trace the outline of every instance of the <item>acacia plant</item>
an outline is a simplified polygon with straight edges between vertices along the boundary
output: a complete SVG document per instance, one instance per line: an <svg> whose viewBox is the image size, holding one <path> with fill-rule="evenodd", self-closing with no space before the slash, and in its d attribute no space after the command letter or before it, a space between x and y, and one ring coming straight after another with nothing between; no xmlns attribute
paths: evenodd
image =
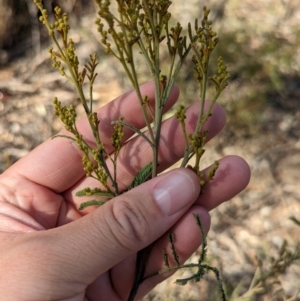
<svg viewBox="0 0 300 301"><path fill-rule="evenodd" d="M147 134L130 124L121 116L113 122L114 131L111 138L115 153L110 154L105 148L98 130L99 119L93 107L93 87L97 75L96 70L98 59L95 54L91 54L88 64L81 65L76 54L75 44L69 34L68 16L58 6L54 10L55 19L52 24L41 0L34 0L41 14L40 21L45 25L54 44L49 50L53 66L74 85L89 122L95 142L95 147L91 146L76 128L76 110L74 104L65 107L55 96L53 101L55 112L71 135L58 135L54 137L62 137L73 140L82 152L82 164L87 176L98 180L101 188L89 187L77 192L77 196L90 196L91 200L82 203L78 209L83 209L89 206L102 206L112 198L125 192L120 190L117 180L117 159L123 144L123 128L127 127L146 140L152 150L152 159L136 176L128 190L158 175L159 158L158 153L164 109L172 88L177 79L183 64L191 52L195 71L195 77L199 85L200 110L196 130L192 133L187 133L185 125L185 108L182 104L177 108L176 116L182 126L185 142L185 151L181 166L191 168L198 176L202 187L213 178L218 166L216 161L205 179L200 171L200 164L206 142L207 132L202 130L203 125L211 115L214 104L226 86L229 74L221 56L216 64L217 74L209 75L210 57L218 42L217 34L212 30L212 22L208 19L210 11L204 6L202 20L187 25L187 30L183 30L180 23L175 24L169 11L171 0L115 0L112 5L109 0L95 0L98 9L98 17L95 22L99 33L99 39L107 54L112 55L120 62L138 97L142 113L145 120ZM214 273L220 286L221 298L225 301L225 295L217 269L205 264L206 246L205 232L198 216L194 216L200 228L203 242L201 256L196 264L181 265L174 244L174 236L170 232L168 236L176 266L170 267L167 252L163 253L166 268L156 274L184 268L198 268L197 272L187 279L178 279L177 283L183 285L190 280L199 281L209 270ZM141 93L136 67L136 56L142 57L149 70L149 79L155 83L155 103L154 110L150 107L148 96ZM136 274L133 286L128 300L133 300L141 283L147 278L154 275L144 275L151 247L139 252L137 256ZM209 96L211 100L209 109L203 110L209 84L214 86L214 94ZM168 69L163 73L161 53L168 52ZM113 170L108 169L106 158L112 162ZM86 81L90 82L88 92L84 87ZM189 165L189 161L195 155L194 165Z"/></svg>

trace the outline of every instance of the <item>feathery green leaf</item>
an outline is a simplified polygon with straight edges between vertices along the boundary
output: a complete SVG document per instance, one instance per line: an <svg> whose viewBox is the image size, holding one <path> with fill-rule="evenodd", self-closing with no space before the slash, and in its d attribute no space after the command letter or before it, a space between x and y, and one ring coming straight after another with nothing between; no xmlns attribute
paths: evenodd
<svg viewBox="0 0 300 301"><path fill-rule="evenodd" d="M98 188L92 189L88 188L84 188L86 189L81 190L77 192L76 191L76 196L99 196L111 198L115 197L116 196L112 193L108 191L104 191Z"/></svg>
<svg viewBox="0 0 300 301"><path fill-rule="evenodd" d="M78 208L80 210L82 210L90 206L100 206L106 203L106 201L104 200L89 200L91 201L84 202L81 204L80 205Z"/></svg>
<svg viewBox="0 0 300 301"><path fill-rule="evenodd" d="M147 181L150 177L152 172L152 164L154 163L150 162L138 172L138 173L131 184L128 189L129 190Z"/></svg>

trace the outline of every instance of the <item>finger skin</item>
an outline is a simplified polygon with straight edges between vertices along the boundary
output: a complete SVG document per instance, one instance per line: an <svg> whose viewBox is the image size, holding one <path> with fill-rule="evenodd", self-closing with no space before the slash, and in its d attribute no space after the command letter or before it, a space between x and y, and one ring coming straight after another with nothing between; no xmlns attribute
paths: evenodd
<svg viewBox="0 0 300 301"><path fill-rule="evenodd" d="M4 185L1 189L10 203L23 210L41 224L34 229L43 228L50 228L68 223L79 218L84 214L92 210L92 207L80 213L77 208L85 199L74 196L77 191L86 187L99 187L99 183L95 179L85 177L82 166L80 152L75 144L66 139L58 138L46 142L15 164L0 176ZM118 164L118 180L121 190L131 183L132 179L139 170L151 161L152 155L151 147L139 137L130 141L122 150ZM184 154L184 141L181 127L175 117L171 118L163 124L159 156L159 172L175 163ZM226 120L225 113L222 107L216 104L213 109L212 115L204 126L204 130L208 130L208 138L210 139L222 129ZM197 119L197 114L200 104L196 104L187 109L187 132L193 132ZM134 96L119 97L115 102L122 102L122 106L127 103L134 112ZM171 106L178 97L178 88L174 87L168 105ZM141 88L149 96L154 87L149 83ZM98 113L101 114L102 108ZM11 197L12 193L16 196Z"/></svg>
<svg viewBox="0 0 300 301"><path fill-rule="evenodd" d="M229 200L246 188L250 180L250 168L246 161L240 157L236 156L228 156L219 160L219 167L214 178L204 189L204 193L200 195L195 203L183 216L168 232L174 233L176 241L175 246L182 264L197 250L202 241L198 226L196 224L193 214L198 213L207 233L209 229L210 219L207 210L212 210L224 202ZM164 268L162 249L170 250L168 241L166 237L167 233L156 241L151 252L151 256L148 265L146 276L155 272ZM112 271L112 275L115 275L115 288L123 294L129 293L128 286L130 287L130 282L133 277L134 271L128 267L135 265L135 257L124 266L126 268L122 271L123 265L118 266ZM148 293L159 283L169 277L173 273L167 273L147 279L141 286L138 293L139 299ZM118 280L122 274L124 279L121 283ZM210 167L202 172L207 173ZM170 253L169 257L171 262L172 257ZM126 287L125 283L129 284Z"/></svg>
<svg viewBox="0 0 300 301"><path fill-rule="evenodd" d="M117 167L118 169L118 176L117 180L119 189L121 191L127 188L131 183L137 172L152 160L152 149L146 141L140 137L136 137L128 142L121 150L118 159ZM161 172L182 158L185 149L183 132L180 124L175 117L171 117L163 123L161 134L161 138L159 152L159 164L158 171ZM216 104L213 109L211 118L204 124L203 131L208 131L207 139L208 141L221 131L225 124L226 118L224 110L220 105ZM77 183L68 191L63 195L76 209L85 199L76 197L76 192L85 188L86 187L99 187L99 183L95 180L90 178L84 178ZM186 114L186 129L187 133L191 133L194 131L198 116L197 113L199 110L199 104L197 103L188 108ZM113 170L112 162L108 162L109 169ZM207 102L205 108L209 107L209 102ZM89 208L83 212L90 212Z"/></svg>
<svg viewBox="0 0 300 301"><path fill-rule="evenodd" d="M154 244L151 254L146 275L156 272L164 267L162 252L163 249L169 250L169 244L166 236L168 232L174 233L176 240L175 246L180 258L181 264L194 253L201 243L201 235L193 217L193 213L198 213L204 226L207 231L209 230L210 220L207 211L212 209L221 204L222 202L227 201L245 188L250 179L250 170L248 164L241 158L237 156L229 156L219 160L219 167L214 179L205 188L204 194L199 197L195 203L172 228L162 235ZM131 256L112 269L110 273L110 278L113 282L113 287L109 290L119 296L128 296L134 275L135 256ZM147 279L141 286L138 293L137 300L150 291L159 283L165 280L172 273L167 273ZM94 296L98 296L107 289L108 281L107 276L102 276L93 283L89 288L87 293L91 300L98 299ZM170 255L170 263L173 259ZM208 167L204 172L209 171Z"/></svg>
<svg viewBox="0 0 300 301"><path fill-rule="evenodd" d="M82 167L81 154L74 142L63 138L56 138L48 140L39 146L19 161L6 171L6 175L18 175L31 181L49 188L57 192L63 191L74 185L80 179L85 175ZM135 92L132 91L121 96L99 109L97 113L100 121L99 128L101 139L105 146L108 152L113 151L110 140L113 129L111 122L117 120L123 116L127 122L138 128L143 128L145 123L139 102ZM86 119L82 119L77 125L80 133L84 136L87 141L93 141L90 127ZM140 87L142 95L147 95L150 100L150 104L154 104L155 95L153 83L148 83ZM171 108L177 100L179 95L179 89L175 85L172 90L168 101L166 104L165 111ZM130 129L124 127L125 134L124 139L125 141L134 134ZM68 134L64 129L60 134Z"/></svg>
<svg viewBox="0 0 300 301"><path fill-rule="evenodd" d="M129 185L136 174L139 170L151 161L152 155L152 149L141 137L137 137L129 142L119 154L118 171L120 176L121 182L120 188L123 189ZM175 163L183 157L185 146L183 133L181 125L175 117L172 117L163 123L159 150L159 172L161 172ZM225 125L226 119L224 109L218 104L214 106L211 118L204 124L202 131L208 131L207 142L221 131ZM188 134L194 132L197 121L200 104L196 103L189 107L186 112L186 130ZM205 108L209 107L209 102L207 102Z"/></svg>
<svg viewBox="0 0 300 301"><path fill-rule="evenodd" d="M114 199L85 216L69 224L46 231L40 231L19 235L18 239L14 239L11 252L5 252L7 260L1 264L2 270L2 275L6 275L0 284L0 296L4 289L15 297L15 283L18 283L19 292L25 290L29 294L35 294L30 300L38 300L38 293L50 292L55 287L53 300L60 300L65 292L72 292L78 294L101 275L125 259L131 256L156 240L175 224L184 214L197 198L200 191L197 177L192 171L185 169L176 169L145 183ZM167 202L172 202L172 206L179 206L174 213L167 215L154 200L154 190L164 183L169 183L170 177L174 180L174 174L176 177L184 175L184 185L164 188L171 193L172 198L167 198ZM39 289L33 291L27 287L32 287L32 283L38 283Z"/></svg>
<svg viewBox="0 0 300 301"><path fill-rule="evenodd" d="M13 292L11 296L18 296L21 290L23 299L25 293L32 294L32 283L40 283L38 292L42 291L45 298L45 291L53 293L53 287L55 287L54 293L72 292L78 296L83 296L83 292L88 285L92 283L88 291L89 300L105 301L108 293L114 295L116 300L124 299L124 294L128 294L130 287L120 285L128 283L133 274L134 266L134 253L145 246L157 239L149 264L150 270L146 271L152 273L156 266L159 270L163 265L160 251L167 246L166 233L170 230L176 234L177 240L176 247L181 257L182 262L190 256L201 242L201 238L191 216L192 212L198 212L208 229L209 221L206 211L197 205L176 217L169 220L158 212L151 205L151 189L165 174L146 183L134 189L128 199L116 198L111 203L99 208L87 216L65 226L47 231L41 231L20 236L14 239L10 236L8 240L1 236L1 240L9 241L2 250L5 255L7 265L1 262L2 271L5 276L0 282L0 291L6 294ZM207 209L211 209L244 188L245 184L249 180L247 164L239 157L231 156L220 160L219 174L215 178L218 183L218 188L215 193L203 194L195 203L201 202ZM112 228L125 224L120 222L120 215L117 220L115 214L111 214L113 203L134 202L138 207L137 212L144 212L138 220L138 229L146 227L148 232L133 236L128 234L136 231L127 230L123 225L120 232ZM150 290L168 275L162 275L148 280L143 283L139 294L143 295ZM116 264L109 274L104 273ZM229 191L224 198L224 193L226 186ZM83 300L78 298L74 299L63 297L67 300ZM123 216L132 217L131 213L126 215L123 211ZM135 211L131 204L127 209ZM12 248L12 253L7 249L10 244ZM213 189L206 186L206 192ZM241 177L244 181L236 181ZM26 300L36 300L31 297ZM17 281L18 289L14 286ZM19 298L10 300L23 300ZM40 301L40 296L35 299ZM60 300L60 294L56 299ZM192 173L191 178L196 176ZM151 219L146 222L147 218ZM193 180L197 182L197 178ZM34 249L34 257L32 253Z"/></svg>
<svg viewBox="0 0 300 301"><path fill-rule="evenodd" d="M250 168L247 162L242 158L238 156L230 155L232 156L227 156L219 160L219 166L216 172L214 179L205 186L203 193L199 197L196 204L202 206L209 211L215 208L224 202L229 200L246 188L250 180L251 173ZM204 174L207 173L210 168L209 167L203 171Z"/></svg>
<svg viewBox="0 0 300 301"><path fill-rule="evenodd" d="M100 185L92 179L86 179L82 166L81 158L81 154L76 145L71 140L60 138L56 138L45 142L6 171L7 176L18 174L21 177L59 193L71 187L78 190L93 184L98 187ZM119 156L118 171L121 190L130 184L135 174L144 166L151 161L152 153L150 146L141 137L137 137L122 149ZM171 118L163 125L159 153L160 171L172 165L182 157L184 150L184 141L181 127L176 118ZM115 101L100 109L99 116L109 111L108 105L116 108L110 110L115 112L123 113L135 127L142 127L145 125L141 114L133 114L129 117L129 112L137 112L139 107L135 108L131 105L138 102L134 98L134 94L129 94L125 97L120 97ZM226 120L225 113L221 106L216 104L213 109L212 115L205 124L203 130L208 130L208 140L221 131L225 124ZM198 118L197 113L199 110L199 102L187 109L187 132L193 133ZM108 143L110 143L110 134L113 127L108 131L108 125L117 113L111 113L111 118L103 118L99 125L101 138ZM173 105L179 96L178 88L174 87L171 94L170 99L167 103L166 109ZM86 122L83 121L81 126L79 125L80 132L87 136L87 140L92 140L90 136L91 135ZM122 112L121 107L117 104L122 101L124 107L129 107L126 112ZM133 133L124 128L126 132L125 138L130 137ZM151 96L151 86L146 86L146 92ZM110 166L111 171L114 168ZM72 196L74 198L75 190ZM107 165L111 165L109 161ZM106 135L103 134L105 130Z"/></svg>
<svg viewBox="0 0 300 301"><path fill-rule="evenodd" d="M207 234L210 226L210 216L206 210L199 206L192 206L172 228L159 239L155 242L151 250L151 255L147 267L145 275L146 277L157 273L157 272L166 268L163 259L163 249L167 252L170 266L173 267L177 265L173 258L172 252L170 246L167 236L168 232L174 234L175 241L174 245L181 264L183 264L199 247L202 242L201 232L194 218L193 214L198 214ZM131 266L135 266L135 256L131 261L127 261L125 266L120 264L113 269L111 273L112 279L115 279L114 286L119 295L127 296L129 294L134 275L134 270ZM162 274L151 277L146 280L140 285L136 299L139 300L153 289L156 285L170 277L175 271L171 272L166 272ZM122 282L118 281L121 276L124 280Z"/></svg>
<svg viewBox="0 0 300 301"><path fill-rule="evenodd" d="M155 241L147 272L151 274L163 267L161 250L168 247L166 233L170 231L176 235L176 247L182 263L194 252L201 242L201 237L191 213L198 213L206 228L210 228L208 211L231 198L245 187L249 181L250 173L247 163L239 157L231 156L222 159L214 179L205 188L204 194L199 196L200 189L197 177L190 170L184 169L183 173L189 174L194 184L195 190L188 189L186 199L182 198L179 194L172 198L172 208L179 201L181 207L171 216L162 213L153 200L153 189L170 174L179 170L166 173L116 198L82 218L76 207L78 203L73 194L81 185L86 187L90 180L84 177L79 151L74 144L65 139L49 140L0 176L6 191L6 197L0 200L9 204L0 208L0 213L8 219L2 221L7 231L0 231L0 240L5 243L0 251L1 274L0 279L0 295L6 295L10 292L11 300L22 300L30 301L46 299L72 301L82 301L88 286L86 297L91 301L117 300L126 299L130 289L135 265L135 253ZM138 103L134 101L134 96L127 94L100 110L100 132L104 134L103 140L110 148L111 121L123 115L138 128L144 126L142 114L137 115ZM126 188L138 170L151 160L151 150L148 144L139 137L129 141L120 154L119 173L121 187ZM164 122L159 152L160 172L182 157L184 149L182 132L177 120L172 118ZM205 125L210 139L221 130L225 122L224 110L216 104L212 116ZM145 280L139 291L139 298L169 275L165 274ZM187 131L192 132L196 124L198 108L195 104L187 112ZM86 134L87 139L92 140L88 124L84 121L77 126ZM153 102L153 86L147 84L143 89ZM172 107L178 96L178 90L176 87L168 105ZM133 133L126 129L126 140ZM10 231L15 220L14 233ZM63 194L56 194L65 190L69 190ZM15 206L19 211L13 210ZM0 224L0 230L4 227ZM3 194L2 185L0 190Z"/></svg>

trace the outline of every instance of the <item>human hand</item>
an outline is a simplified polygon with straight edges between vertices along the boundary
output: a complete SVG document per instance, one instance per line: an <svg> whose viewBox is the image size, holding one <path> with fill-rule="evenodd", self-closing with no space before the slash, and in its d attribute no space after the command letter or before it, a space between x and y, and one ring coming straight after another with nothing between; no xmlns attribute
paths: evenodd
<svg viewBox="0 0 300 301"><path fill-rule="evenodd" d="M221 161L214 180L205 187L205 194L199 196L200 188L196 175L189 169L175 169L149 181L111 200L101 207L89 208L82 212L77 209L82 199L75 196L76 191L88 186L96 188L100 184L91 178L86 178L82 166L80 152L72 141L60 138L48 140L12 166L0 176L0 300L11 301L39 301L43 300L86 301L126 300L131 289L135 267L135 254L155 241L145 274L150 274L164 267L161 251L169 245L164 235L170 231L176 235L176 248L182 263L200 246L201 238L192 213L198 214L204 226L208 231L210 222L208 211L228 200L245 188L250 178L249 168L243 159L235 156L224 157ZM120 115L124 116L127 122L138 128L144 128L143 118L134 92L124 95L103 107L98 112L100 122L99 127L102 139L107 149L112 150L110 139L112 132L111 121L118 119ZM146 142L138 136L127 142L119 155L118 172L118 182L121 189L126 189L138 171L151 160L151 150ZM159 154L160 173L181 158L184 151L184 144L181 127L175 117L164 122ZM219 105L215 105L212 116L205 125L209 139L216 135L225 124L225 112ZM171 273L151 277L141 284L137 298L138 300ZM191 132L196 123L198 108L196 104L187 109L187 131ZM87 122L83 120L78 125L79 131L92 143L92 137ZM154 104L154 92L153 85L149 83L141 88L143 94L148 95ZM176 102L179 93L178 88L174 87L167 105L166 111ZM126 141L133 133L124 128Z"/></svg>

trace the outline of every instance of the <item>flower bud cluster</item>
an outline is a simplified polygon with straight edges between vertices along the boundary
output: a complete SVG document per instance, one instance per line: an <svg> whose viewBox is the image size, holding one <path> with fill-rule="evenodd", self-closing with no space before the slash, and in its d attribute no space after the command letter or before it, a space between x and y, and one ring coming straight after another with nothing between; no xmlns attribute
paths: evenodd
<svg viewBox="0 0 300 301"><path fill-rule="evenodd" d="M184 105L179 105L177 111L175 115L178 120L182 123L186 119L186 115L185 114L186 110Z"/></svg>
<svg viewBox="0 0 300 301"><path fill-rule="evenodd" d="M206 130L205 132L201 132L194 134L190 135L190 143L191 145L194 149L194 153L199 156L201 157L204 153L205 151L203 147L204 147L206 143L207 133L208 133Z"/></svg>
<svg viewBox="0 0 300 301"><path fill-rule="evenodd" d="M208 68L209 59L212 52L215 48L218 42L218 38L216 33L212 29L212 22L208 18L210 11L205 6L203 9L204 15L201 21L201 27L198 26L198 20L195 21L196 40L192 45L195 54L194 55L192 60L194 64L195 71L195 77L200 83L206 75ZM189 35L192 40L191 28L189 28Z"/></svg>
<svg viewBox="0 0 300 301"><path fill-rule="evenodd" d="M59 71L62 76L66 76L65 69L61 62L62 60L62 56L58 53L53 50L53 47L50 47L48 51L49 51L50 57L52 61L52 67L53 67L59 70Z"/></svg>
<svg viewBox="0 0 300 301"><path fill-rule="evenodd" d="M123 125L119 123L116 123L114 126L114 131L111 138L111 141L115 151L115 156L117 156L120 150L123 145L122 138L123 140L124 133L123 129ZM122 117L118 120L122 121L125 119Z"/></svg>
<svg viewBox="0 0 300 301"><path fill-rule="evenodd" d="M56 20L52 26L52 29L56 29L59 33L64 34L65 38L66 37L70 29L70 27L68 23L68 16L66 13L62 13L62 9L59 7L55 7L54 10L55 14L55 18Z"/></svg>
<svg viewBox="0 0 300 301"><path fill-rule="evenodd" d="M224 90L228 84L228 81L227 81L230 76L230 74L227 70L227 66L225 65L222 57L219 57L218 60L218 68L217 75L214 75L211 79L214 83L216 87L216 90Z"/></svg>
<svg viewBox="0 0 300 301"><path fill-rule="evenodd" d="M74 105L72 104L69 106L62 106L60 101L59 101L56 96L53 101L54 107L54 113L57 117L58 116L65 126L66 130L74 134L78 131L75 128L75 123L77 115L76 112Z"/></svg>

